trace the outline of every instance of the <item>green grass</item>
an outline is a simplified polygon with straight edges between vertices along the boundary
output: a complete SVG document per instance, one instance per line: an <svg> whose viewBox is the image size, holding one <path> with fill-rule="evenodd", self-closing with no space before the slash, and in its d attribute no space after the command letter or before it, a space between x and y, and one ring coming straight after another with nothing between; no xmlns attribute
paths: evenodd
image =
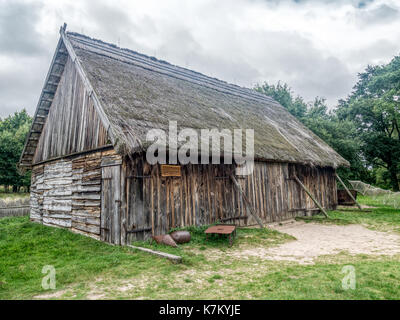
<svg viewBox="0 0 400 320"><path fill-rule="evenodd" d="M359 196L357 201L361 204L373 207L375 208L367 208L361 212L358 208L351 209L339 210L329 212L329 219L326 219L323 215L318 215L311 217L306 217L296 218L299 220L303 220L308 222L332 223L341 225L350 224L362 224L372 229L392 231L400 232L400 210L389 206L382 205L380 202L364 196Z"/></svg>
<svg viewBox="0 0 400 320"><path fill-rule="evenodd" d="M15 199L26 198L30 196L30 194L28 193L10 193L0 192L0 199Z"/></svg>
<svg viewBox="0 0 400 320"><path fill-rule="evenodd" d="M287 241L294 240L292 236L285 234L266 228L262 229L256 228L238 228L236 234L232 247L229 246L229 240L227 236L209 235L207 240L204 231L210 226L204 226L200 227L191 227L175 229L176 230L186 230L190 232L191 236L191 241L188 243L179 245L177 248L172 247L162 244L158 244L154 241L149 240L144 242L142 241L131 243L135 246L139 246L152 249L153 250L166 252L172 254L181 256L184 262L188 264L194 263L196 261L201 261L205 259L205 255L211 250L215 252L227 253L240 247L241 248L250 247L255 245L258 246L268 247L281 244Z"/></svg>
<svg viewBox="0 0 400 320"><path fill-rule="evenodd" d="M150 268L156 268L160 265L169 268L162 260L140 253L135 253L125 248L111 246L89 238L74 234L66 230L51 228L32 223L26 217L0 219L0 299L11 299L28 298L45 291L41 288L42 268L46 265L53 265L56 269L57 287L64 287L71 283L84 281L90 279L95 275L113 269L117 269L122 265L126 268L132 268L137 274Z"/></svg>
<svg viewBox="0 0 400 320"><path fill-rule="evenodd" d="M373 256L363 255L351 256L345 253L319 258L314 265L300 265L294 262L270 261L251 256L244 258L235 255L238 251L261 247L269 247L293 240L291 236L266 229L240 228L232 249L228 245L227 239L215 237L205 241L204 228L190 228L192 239L191 243L174 248L147 242L134 244L183 256L183 264L173 264L167 260L131 249L112 246L65 230L47 227L30 222L27 217L0 219L0 299L31 299L43 294L49 294L43 298L66 299L108 298L115 299L400 299L400 256ZM370 212L344 211L330 212L331 222L317 217L312 220L326 223L361 223L371 228L398 230L400 223L398 211L382 205ZM42 268L46 265L53 265L56 270L57 289L48 291L41 288ZM342 290L342 280L345 275L341 272L344 265L353 265L357 273L357 290ZM372 205L371 199L360 199L362 203Z"/></svg>

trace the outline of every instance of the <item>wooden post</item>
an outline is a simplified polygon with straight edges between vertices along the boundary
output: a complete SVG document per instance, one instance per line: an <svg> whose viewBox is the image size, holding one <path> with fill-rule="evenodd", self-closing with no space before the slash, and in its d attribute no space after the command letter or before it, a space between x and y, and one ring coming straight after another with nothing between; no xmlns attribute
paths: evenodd
<svg viewBox="0 0 400 320"><path fill-rule="evenodd" d="M353 195L342 180L337 173L335 173L336 177L345 189L348 194L351 198L356 204L360 211L361 210L362 212L362 207L360 205L356 200Z"/></svg>
<svg viewBox="0 0 400 320"><path fill-rule="evenodd" d="M254 217L258 224L259 224L260 228L264 228L264 226L261 220L256 214L256 213L251 205L250 201L247 198L243 192L243 191L241 187L237 181L233 173L230 175L232 182L233 180L234 185L239 192L242 198L245 202L249 210L250 214Z"/></svg>
<svg viewBox="0 0 400 320"><path fill-rule="evenodd" d="M323 213L326 217L326 218L330 218L329 217L327 213L321 205L315 198L311 193L309 189L302 183L296 175L293 175L294 178L299 184L307 194L313 201L317 206Z"/></svg>

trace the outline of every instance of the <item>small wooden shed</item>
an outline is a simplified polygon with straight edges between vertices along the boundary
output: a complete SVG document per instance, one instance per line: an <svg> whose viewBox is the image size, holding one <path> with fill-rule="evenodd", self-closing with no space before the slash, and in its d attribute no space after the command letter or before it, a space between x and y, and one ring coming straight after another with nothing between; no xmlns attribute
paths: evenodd
<svg viewBox="0 0 400 320"><path fill-rule="evenodd" d="M335 171L338 166L347 166L348 162L304 126L273 99L249 89L227 83L184 68L178 67L145 55L75 33L65 31L65 25L60 31L60 38L39 101L20 161L20 167L32 170L31 203L31 220L45 225L69 228L73 231L115 244L126 244L135 239L145 239L152 235L163 234L175 227L209 224L218 221L246 225L255 224L255 220L249 213L247 204L263 222L280 221L319 210L293 177L294 173L326 209L333 209L337 204ZM152 165L146 161L146 134L151 128L168 129L169 121L176 121L180 128L254 129L255 166L252 175L237 178L246 202L230 177L235 164L189 164L179 166L175 173L168 174L168 169L158 164Z"/></svg>

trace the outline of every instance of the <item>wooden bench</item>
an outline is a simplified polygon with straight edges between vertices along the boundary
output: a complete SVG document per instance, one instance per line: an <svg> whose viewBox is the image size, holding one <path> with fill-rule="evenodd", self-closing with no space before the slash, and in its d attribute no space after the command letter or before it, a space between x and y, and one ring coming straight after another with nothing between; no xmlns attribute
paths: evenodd
<svg viewBox="0 0 400 320"><path fill-rule="evenodd" d="M233 240L236 236L236 227L237 226L233 225L219 224L221 225L216 225L208 228L205 232L206 236L206 240L208 239L208 235L210 234L229 235L229 245L232 246L233 244Z"/></svg>

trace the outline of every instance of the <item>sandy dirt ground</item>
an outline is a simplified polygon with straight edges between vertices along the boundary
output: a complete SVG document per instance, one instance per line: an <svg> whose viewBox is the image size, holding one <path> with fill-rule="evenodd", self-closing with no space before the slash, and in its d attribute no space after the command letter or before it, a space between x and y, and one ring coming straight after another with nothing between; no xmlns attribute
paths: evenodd
<svg viewBox="0 0 400 320"><path fill-rule="evenodd" d="M294 261L303 264L313 264L315 259L320 256L337 254L341 252L346 252L353 255L359 254L378 255L393 255L400 254L400 236L392 233L375 231L366 228L360 225L327 225L315 223L295 222L281 226L277 225L272 227L276 230L293 236L298 239L272 248L255 248L242 250L234 253L235 257L242 258L253 256L268 260L287 261Z"/></svg>

